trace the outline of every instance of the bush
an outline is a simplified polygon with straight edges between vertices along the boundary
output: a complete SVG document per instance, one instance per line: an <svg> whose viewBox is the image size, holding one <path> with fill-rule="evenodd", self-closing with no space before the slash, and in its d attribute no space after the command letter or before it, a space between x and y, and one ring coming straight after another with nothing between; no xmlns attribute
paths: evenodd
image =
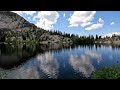
<svg viewBox="0 0 120 90"><path fill-rule="evenodd" d="M111 67L103 67L100 69L92 73L92 79L120 79L120 65L115 65Z"/></svg>

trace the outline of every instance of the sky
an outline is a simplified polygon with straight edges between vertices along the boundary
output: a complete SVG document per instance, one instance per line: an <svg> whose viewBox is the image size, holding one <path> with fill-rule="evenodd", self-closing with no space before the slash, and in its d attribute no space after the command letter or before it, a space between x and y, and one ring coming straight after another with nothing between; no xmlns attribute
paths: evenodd
<svg viewBox="0 0 120 90"><path fill-rule="evenodd" d="M35 24L38 27L40 27L46 30L59 30L59 31L68 33L73 34L78 34L79 36L83 35L88 36L88 35L92 35L96 36L94 35L98 34L96 35L107 36L105 35L110 36L113 34L120 34L120 11L11 11L18 14L24 18L31 23Z"/></svg>

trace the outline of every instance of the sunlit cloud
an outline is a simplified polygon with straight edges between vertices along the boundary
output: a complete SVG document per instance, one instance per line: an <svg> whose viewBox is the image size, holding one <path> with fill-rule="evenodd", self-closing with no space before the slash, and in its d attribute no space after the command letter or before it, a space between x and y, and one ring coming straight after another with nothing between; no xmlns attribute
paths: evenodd
<svg viewBox="0 0 120 90"><path fill-rule="evenodd" d="M63 16L64 17L67 15L64 13Z"/></svg>
<svg viewBox="0 0 120 90"><path fill-rule="evenodd" d="M72 15L68 20L70 25L67 27L78 27L79 26L84 27L88 25L92 24L92 20L94 19L94 15L96 14L96 11L75 11Z"/></svg>
<svg viewBox="0 0 120 90"><path fill-rule="evenodd" d="M42 12L38 12L38 14L33 17L33 21L34 20L37 22L36 25L37 26L42 28L46 30L52 29L55 27L52 25L56 24L57 21L59 17L59 13L56 11L40 11Z"/></svg>
<svg viewBox="0 0 120 90"><path fill-rule="evenodd" d="M89 31L102 28L104 24L104 19L103 21L100 17L99 20L97 24L93 24L90 26L85 28L85 30L88 30Z"/></svg>
<svg viewBox="0 0 120 90"><path fill-rule="evenodd" d="M107 36L108 37L113 37L111 36L115 34L116 35L120 35L120 32L111 32L113 33L109 33L102 36L103 38Z"/></svg>
<svg viewBox="0 0 120 90"><path fill-rule="evenodd" d="M34 13L35 15L36 11L11 11L20 15L24 14L28 15L33 16Z"/></svg>
<svg viewBox="0 0 120 90"><path fill-rule="evenodd" d="M110 25L114 25L116 23L112 22L111 21Z"/></svg>

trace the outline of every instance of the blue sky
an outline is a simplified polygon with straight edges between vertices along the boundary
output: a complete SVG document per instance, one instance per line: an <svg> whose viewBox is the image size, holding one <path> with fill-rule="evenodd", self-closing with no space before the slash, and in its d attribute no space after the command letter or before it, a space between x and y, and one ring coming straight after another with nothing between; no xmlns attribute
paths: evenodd
<svg viewBox="0 0 120 90"><path fill-rule="evenodd" d="M93 35L95 36L96 34L101 35L110 35L116 33L116 34L120 34L120 11L12 11L16 13L23 17L30 22L35 24L37 26L45 29L52 30L57 30L68 33L72 34L84 35L88 36L89 35Z"/></svg>

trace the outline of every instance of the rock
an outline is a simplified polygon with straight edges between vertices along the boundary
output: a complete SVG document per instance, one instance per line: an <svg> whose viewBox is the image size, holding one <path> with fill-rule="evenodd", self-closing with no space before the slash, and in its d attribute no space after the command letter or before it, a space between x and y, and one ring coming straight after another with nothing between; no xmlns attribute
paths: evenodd
<svg viewBox="0 0 120 90"><path fill-rule="evenodd" d="M0 28L4 28L13 29L17 29L27 27L35 26L35 25L30 23L22 17L15 13L8 11L0 11Z"/></svg>
<svg viewBox="0 0 120 90"><path fill-rule="evenodd" d="M113 35L112 37L108 37L101 39L95 41L95 43L102 44L108 44L111 45L109 44L114 45L120 45L120 36L118 35Z"/></svg>

